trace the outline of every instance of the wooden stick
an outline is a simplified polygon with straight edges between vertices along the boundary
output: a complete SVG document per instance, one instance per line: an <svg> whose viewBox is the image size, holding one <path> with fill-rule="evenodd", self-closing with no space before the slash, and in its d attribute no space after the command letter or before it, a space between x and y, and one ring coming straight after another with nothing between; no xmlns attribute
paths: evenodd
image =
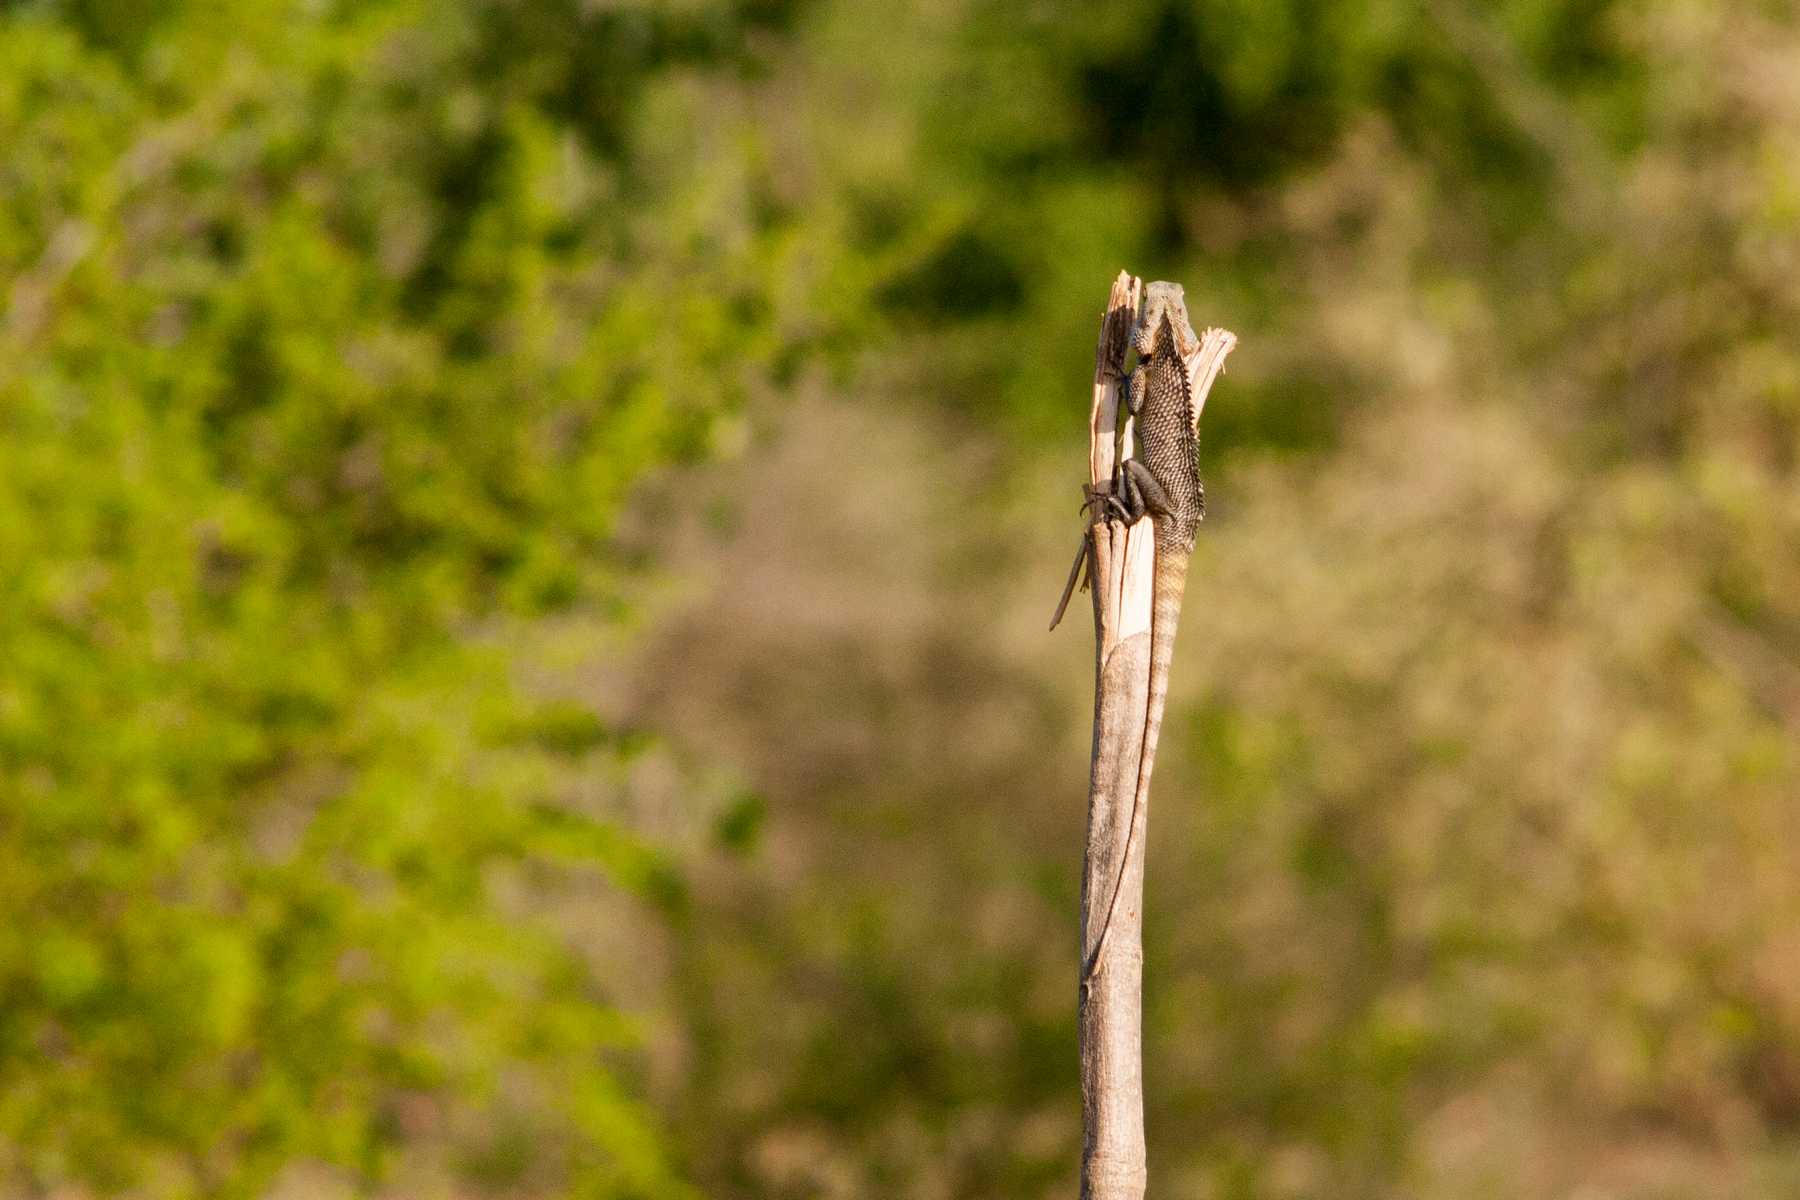
<svg viewBox="0 0 1800 1200"><path fill-rule="evenodd" d="M1081 969L1094 958L1097 940L1105 929L1113 881L1118 879L1105 966L1081 982L1078 1003L1084 1133L1081 1187L1082 1200L1142 1200L1147 1185L1141 1028L1143 849L1126 860L1147 719L1154 556L1152 523L1146 520L1127 527L1100 507L1088 533L1088 565L1096 628L1096 697L1081 904ZM1114 282L1099 336L1090 423L1090 497L1108 496L1116 463L1132 453L1130 420L1120 429L1121 366L1142 297L1142 281L1123 271ZM1208 328L1186 362L1197 418L1236 338L1229 331Z"/></svg>
<svg viewBox="0 0 1800 1200"><path fill-rule="evenodd" d="M1148 520L1129 527L1102 514L1089 530L1090 578L1096 629L1096 697L1081 905L1081 964L1089 962L1105 920L1109 893L1125 852L1143 740L1149 676L1153 529ZM1142 854L1132 856L1113 918L1108 968L1081 984L1078 1006L1084 1129L1081 1193L1083 1200L1140 1200L1146 1187L1141 1058ZM1142 281L1123 271L1113 285L1099 339L1090 426L1090 489L1095 496L1109 493L1115 462L1130 453L1129 431L1119 432L1120 369L1141 298Z"/></svg>

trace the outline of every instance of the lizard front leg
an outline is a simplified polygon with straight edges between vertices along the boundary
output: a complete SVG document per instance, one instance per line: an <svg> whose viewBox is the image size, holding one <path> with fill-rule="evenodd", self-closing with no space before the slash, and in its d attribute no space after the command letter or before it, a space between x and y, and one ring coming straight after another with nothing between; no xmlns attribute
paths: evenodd
<svg viewBox="0 0 1800 1200"><path fill-rule="evenodd" d="M1097 506L1105 514L1115 516L1128 526L1147 516L1167 516L1172 509L1166 492L1144 464L1135 459L1125 459L1115 469L1113 487L1105 493L1090 488L1083 506L1084 510ZM1084 565L1088 564L1088 540L1083 537L1049 627L1053 631L1060 622L1081 576Z"/></svg>

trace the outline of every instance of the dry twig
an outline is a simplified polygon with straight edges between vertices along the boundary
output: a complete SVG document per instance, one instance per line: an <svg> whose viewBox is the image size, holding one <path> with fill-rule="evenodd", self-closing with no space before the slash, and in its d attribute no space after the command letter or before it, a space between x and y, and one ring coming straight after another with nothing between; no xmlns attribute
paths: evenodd
<svg viewBox="0 0 1800 1200"><path fill-rule="evenodd" d="M1146 811L1135 801L1145 736L1150 674L1154 531L1150 520L1127 526L1096 503L1087 541L1086 568L1093 599L1096 636L1096 697L1081 908L1081 979L1078 1014L1084 1123L1082 1200L1142 1200L1147 1180L1143 1114L1141 1023L1143 853L1129 850L1143 845ZM1120 430L1121 369L1143 293L1142 281L1123 271L1114 282L1099 337L1090 421L1090 498L1105 497L1111 490L1115 464L1132 453L1130 420ZM1229 332L1209 328L1186 363L1196 415L1236 340ZM1101 938L1106 938L1106 956L1099 961Z"/></svg>

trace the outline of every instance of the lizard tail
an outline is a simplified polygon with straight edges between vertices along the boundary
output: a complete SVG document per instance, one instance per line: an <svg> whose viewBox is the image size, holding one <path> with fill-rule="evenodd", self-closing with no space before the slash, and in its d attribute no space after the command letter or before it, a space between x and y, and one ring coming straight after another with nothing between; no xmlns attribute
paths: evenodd
<svg viewBox="0 0 1800 1200"><path fill-rule="evenodd" d="M1133 815L1134 828L1143 819L1167 697L1174 645L1185 589L1189 560L1186 552L1159 556L1153 581L1152 639L1146 723Z"/></svg>
<svg viewBox="0 0 1800 1200"><path fill-rule="evenodd" d="M1114 913L1134 852L1143 854L1148 795L1166 702L1175 640L1185 588L1189 558L1185 552L1169 553L1159 549L1153 575L1151 645L1145 729L1129 826L1105 920L1082 978L1089 979L1097 972L1114 918Z"/></svg>

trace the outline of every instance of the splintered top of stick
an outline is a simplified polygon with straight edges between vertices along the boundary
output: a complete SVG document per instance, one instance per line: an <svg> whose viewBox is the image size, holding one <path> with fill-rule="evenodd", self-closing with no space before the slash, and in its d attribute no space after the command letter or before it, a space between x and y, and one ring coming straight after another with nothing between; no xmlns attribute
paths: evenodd
<svg viewBox="0 0 1800 1200"><path fill-rule="evenodd" d="M1113 283L1098 340L1090 422L1090 483L1097 488L1110 485L1115 463L1121 377L1118 373L1122 368L1141 301L1143 281L1123 269Z"/></svg>
<svg viewBox="0 0 1800 1200"><path fill-rule="evenodd" d="M1232 352L1237 342L1236 334L1221 328L1209 327L1201 334L1197 350L1186 359L1191 394L1194 401L1194 419L1197 426L1204 409L1210 390L1223 368L1225 358Z"/></svg>

